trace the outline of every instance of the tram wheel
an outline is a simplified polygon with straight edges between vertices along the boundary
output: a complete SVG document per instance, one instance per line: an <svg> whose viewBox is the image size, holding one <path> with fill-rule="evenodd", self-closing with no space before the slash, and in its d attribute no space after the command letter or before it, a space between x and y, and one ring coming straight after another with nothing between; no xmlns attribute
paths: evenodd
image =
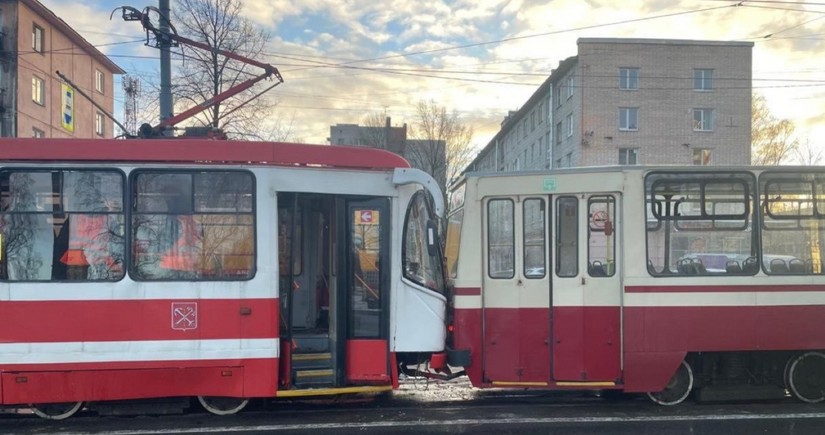
<svg viewBox="0 0 825 435"><path fill-rule="evenodd" d="M205 410L216 415L230 415L235 414L244 409L249 402L249 399L229 397L205 396L198 396L198 400Z"/></svg>
<svg viewBox="0 0 825 435"><path fill-rule="evenodd" d="M678 404L682 402L689 396L694 384L694 377L693 372L690 366L686 361L683 361L676 372L670 380L663 391L652 393L647 393L648 397L654 402L661 405L670 406Z"/></svg>
<svg viewBox="0 0 825 435"><path fill-rule="evenodd" d="M65 403L55 403L35 404L31 404L30 407L34 414L44 419L53 420L64 420L76 414L82 407L83 403L81 402L67 402Z"/></svg>
<svg viewBox="0 0 825 435"><path fill-rule="evenodd" d="M825 401L825 354L818 352L810 352L799 355L788 362L790 365L787 371L786 381L786 385L788 389L794 397L804 402L811 403L817 403Z"/></svg>

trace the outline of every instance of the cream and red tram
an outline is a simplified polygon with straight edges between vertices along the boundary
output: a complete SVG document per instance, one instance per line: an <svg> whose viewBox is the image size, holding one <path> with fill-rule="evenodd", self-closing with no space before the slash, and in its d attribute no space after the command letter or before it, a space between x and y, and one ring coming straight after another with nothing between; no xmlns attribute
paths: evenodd
<svg viewBox="0 0 825 435"><path fill-rule="evenodd" d="M197 397L207 410L221 415L239 411L250 398L304 396L387 390L397 384L398 361L443 350L445 336L442 261L437 246L437 214L443 207L440 190L430 176L411 168L403 158L381 150L329 146L196 140L49 140L3 139L0 148L0 405L30 406L44 418L65 418L82 408L119 400L182 397Z"/></svg>
<svg viewBox="0 0 825 435"><path fill-rule="evenodd" d="M805 402L825 401L825 267L821 250L825 241L825 169L817 167L775 168L728 167L616 167L516 173L467 173L452 189L446 241L447 272L452 284L452 346L474 386L617 390L648 393L659 404L677 404L694 391L705 399L736 397L781 397L787 392Z"/></svg>

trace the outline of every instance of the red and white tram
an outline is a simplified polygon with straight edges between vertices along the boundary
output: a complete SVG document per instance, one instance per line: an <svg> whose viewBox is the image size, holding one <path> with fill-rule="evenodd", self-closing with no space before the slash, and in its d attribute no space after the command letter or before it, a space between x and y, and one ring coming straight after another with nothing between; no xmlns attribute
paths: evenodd
<svg viewBox="0 0 825 435"><path fill-rule="evenodd" d="M206 409L217 414L237 413L250 398L304 396L389 390L396 384L398 362L443 350L445 336L442 262L437 243L437 214L444 208L441 193L434 180L399 157L381 150L329 146L196 140L49 140L3 139L0 148L0 405L28 405L45 418L66 418L86 403L145 398L198 397Z"/></svg>
<svg viewBox="0 0 825 435"><path fill-rule="evenodd" d="M453 287L453 355L463 356L467 374L475 386L615 390L647 393L656 403L677 404L694 391L705 399L736 397L781 397L787 392L805 402L825 401L825 267L822 249L825 244L825 169L817 167L775 168L623 167L513 173L469 173L452 188L446 243L447 268Z"/></svg>

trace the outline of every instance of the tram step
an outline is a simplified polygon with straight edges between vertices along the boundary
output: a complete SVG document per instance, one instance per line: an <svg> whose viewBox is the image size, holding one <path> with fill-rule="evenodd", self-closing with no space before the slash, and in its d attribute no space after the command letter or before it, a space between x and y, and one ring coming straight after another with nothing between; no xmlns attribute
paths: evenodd
<svg viewBox="0 0 825 435"><path fill-rule="evenodd" d="M332 360L331 353L325 352L327 353L314 353L292 354L292 368L295 370L324 369L332 369Z"/></svg>
<svg viewBox="0 0 825 435"><path fill-rule="evenodd" d="M293 354L306 353L312 353L329 352L330 350L329 336L325 334L321 335L302 335L293 337L293 348L292 350Z"/></svg>
<svg viewBox="0 0 825 435"><path fill-rule="evenodd" d="M696 393L696 398L697 402L713 402L737 400L775 400L785 398L787 395L785 389L772 385L733 385L727 386L709 385L698 389Z"/></svg>
<svg viewBox="0 0 825 435"><path fill-rule="evenodd" d="M311 370L296 370L294 376L296 386L305 386L332 385L334 382L334 371L331 369L313 369Z"/></svg>

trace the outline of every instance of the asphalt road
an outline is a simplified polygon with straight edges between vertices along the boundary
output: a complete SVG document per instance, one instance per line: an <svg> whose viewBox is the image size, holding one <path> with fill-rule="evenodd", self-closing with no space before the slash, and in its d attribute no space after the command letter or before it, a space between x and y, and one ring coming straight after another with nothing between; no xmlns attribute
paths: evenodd
<svg viewBox="0 0 825 435"><path fill-rule="evenodd" d="M221 433L240 434L415 434L460 433L485 434L633 434L825 434L825 404L811 405L785 401L750 404L704 404L686 403L676 407L660 407L640 397L611 402L588 394L503 392L483 391L463 400L459 397L437 400L403 392L392 398L365 399L351 402L259 402L238 415L223 417L206 414L194 407L192 412L183 415L116 417L83 413L63 422L44 421L32 415L0 415L0 434L93 434L102 433L120 435Z"/></svg>

